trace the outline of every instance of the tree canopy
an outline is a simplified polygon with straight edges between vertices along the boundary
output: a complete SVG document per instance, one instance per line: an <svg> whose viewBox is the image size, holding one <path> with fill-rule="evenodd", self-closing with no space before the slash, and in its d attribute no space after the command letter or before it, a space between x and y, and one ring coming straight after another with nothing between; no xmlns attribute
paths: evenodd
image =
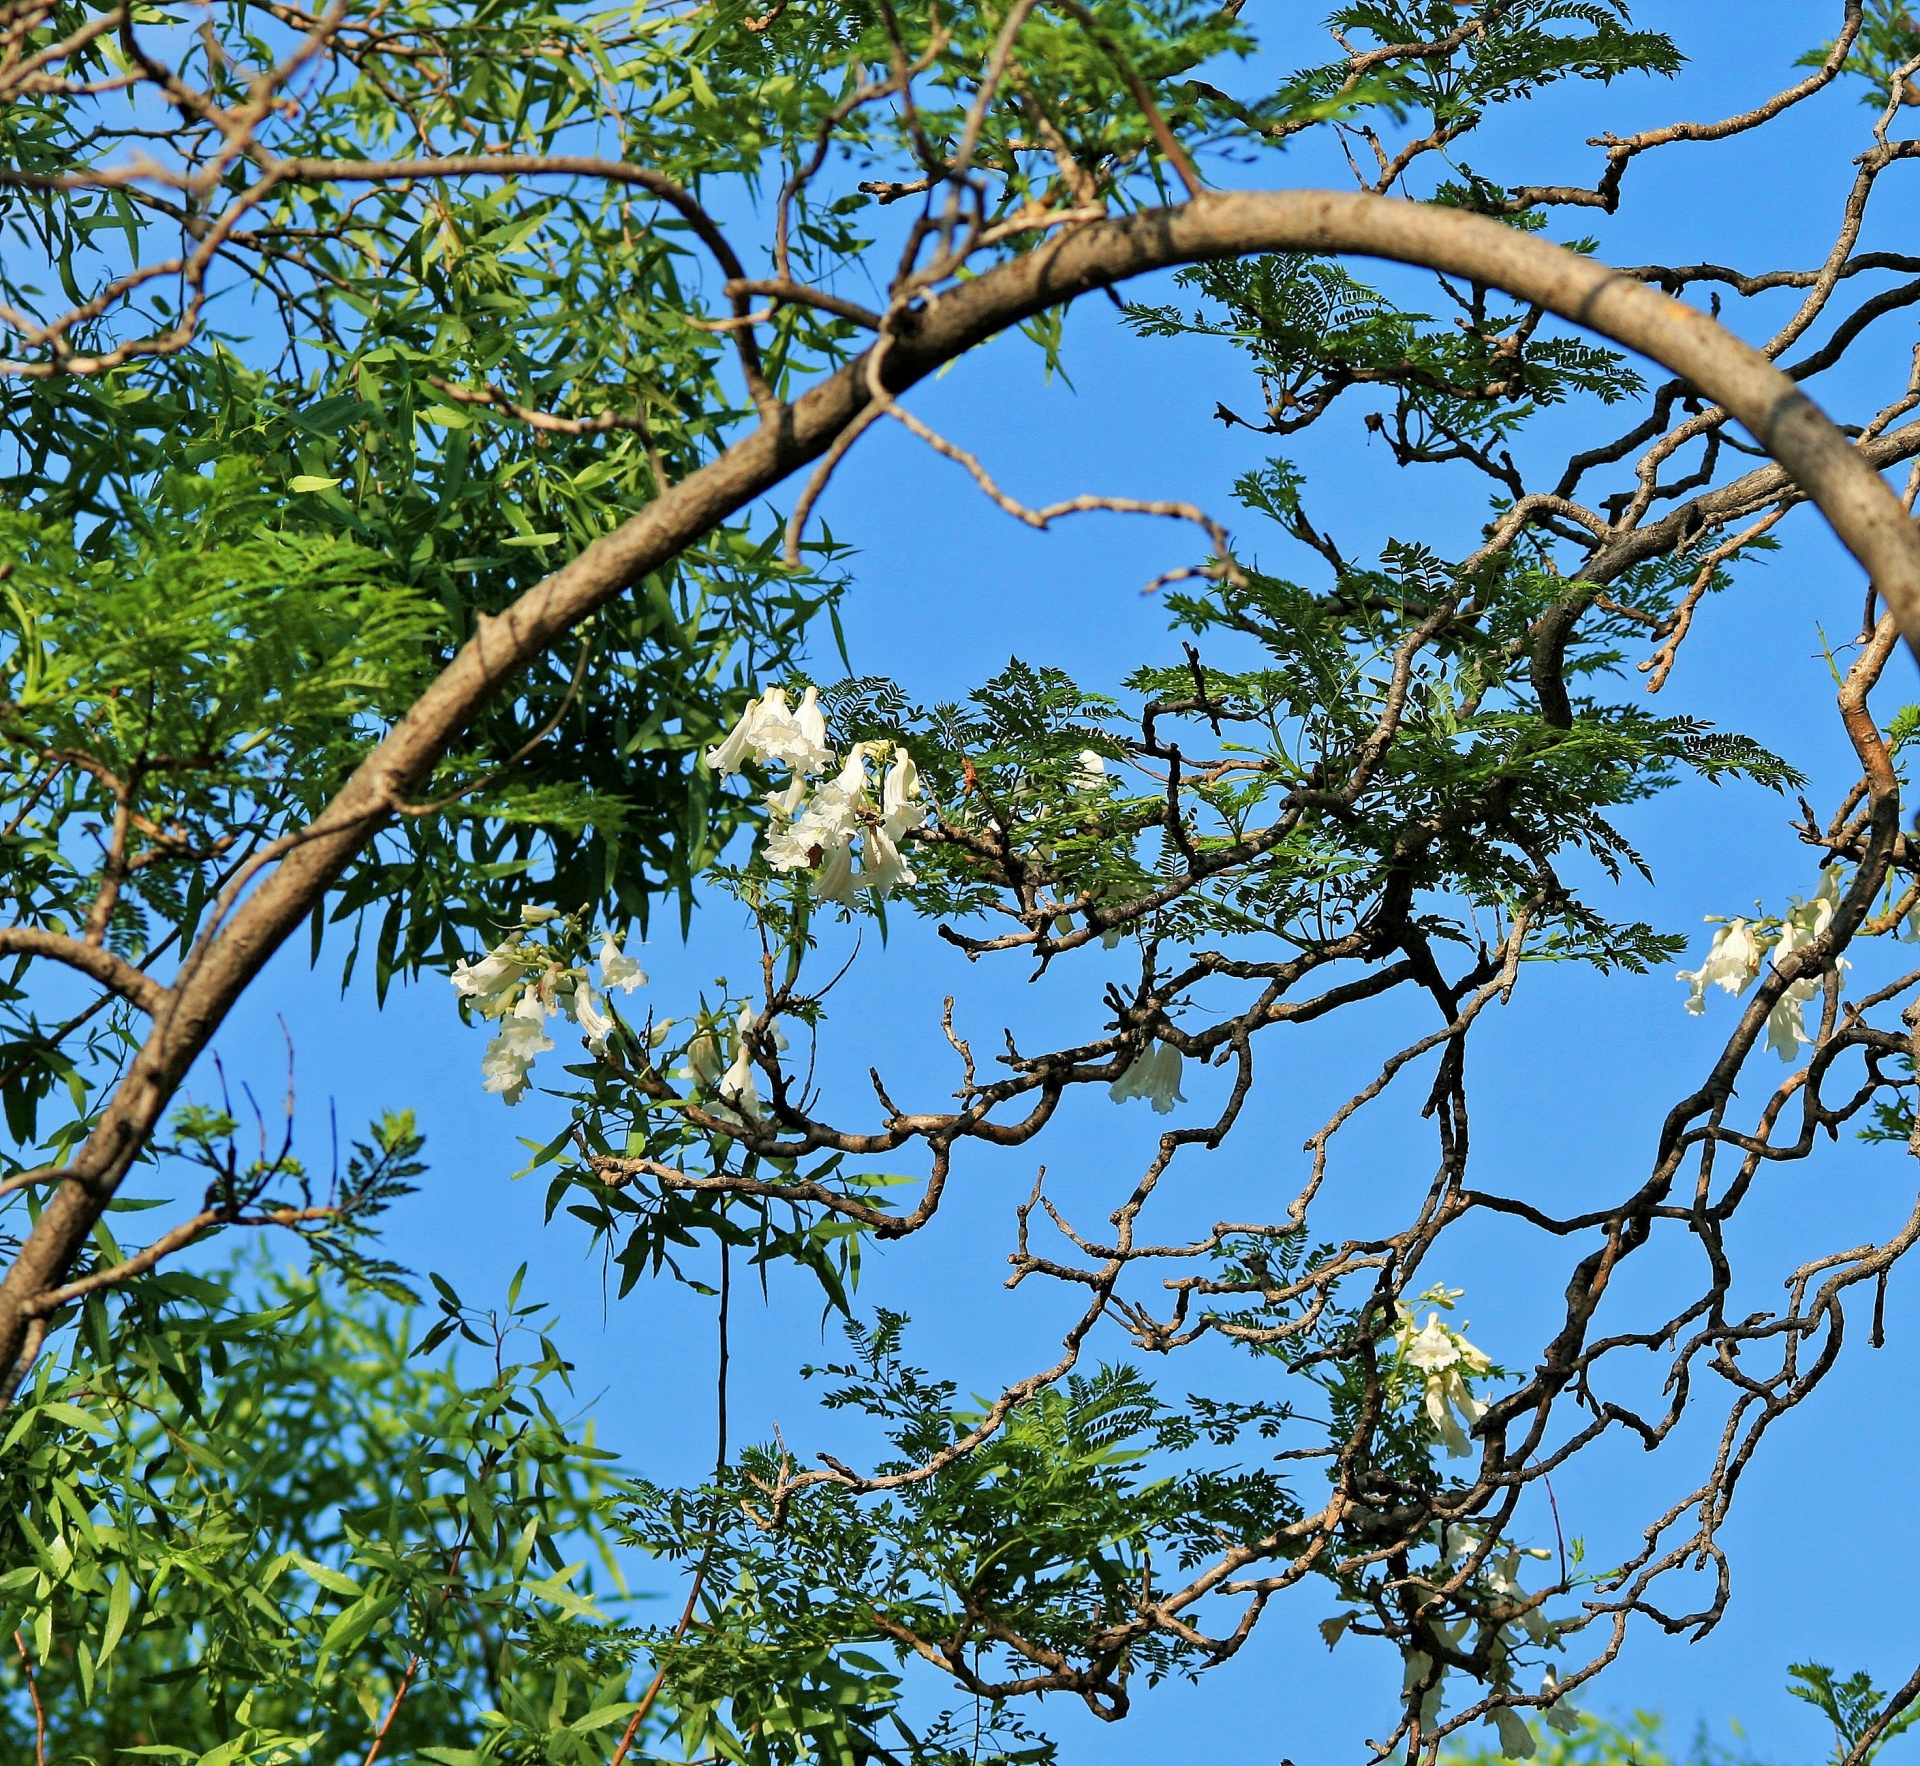
<svg viewBox="0 0 1920 1766"><path fill-rule="evenodd" d="M1811 1215L1789 1268L1753 1270L1741 1223L1774 1206L1764 1174L1839 1135L1913 1153L1920 859L1905 828L1904 639L1920 642L1920 361L1879 385L1875 325L1920 302L1920 258L1871 243L1884 183L1919 153L1920 27L1897 0L1846 0L1802 66L1711 120L1598 137L1588 184L1550 183L1487 119L1559 85L1669 79L1690 47L1619 0L1414 0L1337 6L1300 67L1295 23L1179 0L577 5L0 2L0 796L10 889L0 1079L10 1141L0 1182L0 1625L18 1660L0 1714L22 1759L242 1762L1046 1761L1049 1694L1116 1721L1168 1677L1204 1678L1280 1608L1312 1610L1326 1646L1386 1651L1405 1685L1368 1731L1375 1760L1604 1748L1576 1710L1636 1623L1704 1634L1735 1593L1720 1531L1769 1429L1818 1387L1920 1233L1920 1209L1848 1244ZM269 958L304 931L313 960L391 980L436 975L490 1032L475 1094L558 1096L567 1124L534 1161L629 1291L719 1254L720 1432L710 1480L666 1489L604 1454L533 1300L476 1305L382 1252L381 1213L436 1175L404 1113L323 1151L312 1123L182 1091ZM1190 537L1189 560L1156 579L1171 635L1122 679L1085 682L1028 653L950 704L841 663L851 550L830 528L835 468L886 422L973 476L984 522L1159 521ZM1141 361L1196 336L1236 347L1241 377L1195 391L1258 460L1213 503L1087 493L1033 508L914 407L913 388L977 348L1070 365L1065 312L1109 293ZM1727 1034L1591 1194L1471 1144L1467 1045L1544 961L1640 974L1694 958L1688 1004ZM1099 1092L1153 1126L1090 1224L1037 1181L1011 1225L1013 1282L1058 1287L1068 1323L1021 1377L973 1401L969 1371L919 1367L907 1319L861 1305L862 1260L936 1256L957 1167L1044 1151ZM1822 603L1838 723L1858 780L1819 804L1807 763L1688 708L1687 636L1811 502L1863 570ZM1818 105L1845 187L1821 261L1790 269L1697 262L1687 212L1659 214L1666 262L1615 266L1588 235L1634 201L1636 161L1744 138ZM1805 849L1805 890L1719 919L1707 945L1615 907L1638 805L1736 782ZM813 1280L845 1333L822 1403L869 1422L870 1462L727 1436L724 1375L734 1264ZM888 1080L888 1030L836 1012L833 983L879 940L934 939L1044 990L1048 1041L1027 1044L950 999L951 1095L907 1096ZM1318 439L1345 425L1486 502L1480 541L1457 557L1416 531L1363 558L1326 514ZM1593 1565L1543 1517L1553 1472L1613 1437L1658 1456L1641 1548ZM1551 1330L1496 1360L1457 1315L1448 1248L1490 1217L1526 1232ZM1247 1128L1292 1038L1337 1021L1368 1048L1298 1155ZM634 951L720 904L751 917L762 955L750 984L657 1001ZM1890 1696L1807 1663L1797 1675L1857 1766L1920 1710L1920 1674ZM1339 1135L1383 1096L1421 1090L1432 1162L1362 1182ZM1270 1174L1260 1218L1221 1222L1189 1175L1215 1151ZM1180 1352L1206 1342L1249 1357L1259 1401L1182 1391ZM628 1579L648 1557L685 1571L678 1619L634 1606ZM1304 188L1288 155L1336 147L1351 187ZM269 1261L208 1253L253 1228Z"/></svg>

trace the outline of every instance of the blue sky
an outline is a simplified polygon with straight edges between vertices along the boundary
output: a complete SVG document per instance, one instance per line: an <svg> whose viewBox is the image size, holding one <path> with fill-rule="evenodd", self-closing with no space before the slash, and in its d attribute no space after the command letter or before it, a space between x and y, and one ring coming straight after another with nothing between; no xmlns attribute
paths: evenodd
<svg viewBox="0 0 1920 1766"><path fill-rule="evenodd" d="M295 1037L303 1100L335 1099L343 1126L409 1104L428 1130L431 1178L393 1217L393 1254L486 1300L527 1260L529 1293L553 1301L601 1440L654 1478L696 1478L709 1455L710 1303L667 1287L616 1300L571 1223L541 1227L542 1181L509 1176L563 1117L543 1099L510 1112L478 1088L481 1033L461 1027L443 979L397 989L384 1010L283 953L218 1040L229 1071L276 1081L282 1017ZM1911 1505L1920 1440L1910 1396L1920 1308L1896 1276L1885 1351L1868 1351L1859 1320L1843 1367L1776 1430L1723 1536L1740 1578L1731 1613L1697 1645L1640 1627L1591 1704L1662 1709L1678 1732L1741 1717L1761 1758L1809 1762L1826 1751L1824 1723L1781 1691L1787 1663L1812 1657L1898 1685L1920 1653L1899 1516ZM999 516L956 468L888 425L856 449L821 508L836 535L857 548L845 623L854 670L893 674L922 702L966 692L1014 655L1060 666L1096 689L1173 650L1160 603L1139 586L1194 551L1188 533L1133 519L1085 516L1038 536ZM1252 382L1225 345L1133 343L1105 301L1087 301L1069 320L1068 386L1015 339L980 350L914 396L916 410L983 457L1028 502L1080 491L1187 497L1231 518L1230 481L1267 457L1260 439L1209 420L1216 398L1247 403ZM1713 1057L1727 1014L1687 1018L1671 973L1642 978L1530 972L1513 1004L1484 1026L1473 1059L1476 1166L1489 1187L1577 1186L1643 1170L1657 1116ZM870 1262L859 1300L912 1312L915 1356L974 1392L1038 1365L1064 1318L1059 1293L1001 1288L1015 1207L1045 1159L1064 1198L1106 1195L1152 1139L1148 1119L1100 1099L1077 1108L1032 1152L966 1163L941 1224ZM1647 156L1630 173L1626 214L1555 219L1554 238L1591 230L1612 262L1718 260L1757 270L1818 261L1870 117L1848 92L1832 94L1749 142ZM1255 1645L1196 1689L1166 1688L1110 1730L1064 1704L1045 1713L1070 1762L1147 1762L1200 1751L1216 1766L1354 1760L1360 1736L1382 1730L1399 1663L1352 1641L1329 1657L1311 1627L1331 1609L1310 1593L1267 1621ZM1862 579L1810 511L1782 529L1787 548L1708 604L1663 703L1752 734L1809 772L1818 804L1849 779L1818 635L1855 629ZM1839 5L1747 1L1639 6L1697 57L1680 81L1550 94L1484 130L1470 160L1495 178L1591 182L1600 158L1585 136L1740 109L1784 84L1793 55L1832 31ZM970 968L923 928L897 926L890 944L869 947L836 1001L827 1071L849 1085L876 1059L903 1090L938 1099L952 1084L937 1002L952 991L976 1037L1059 1013L1085 1023L1097 997L1097 965L1035 991L1015 969ZM1703 915L1811 889L1814 867L1785 827L1791 805L1749 786L1684 790L1622 818L1658 882L1621 888L1618 912L1698 935ZM1305 1035L1269 1064L1260 1118L1204 1166L1183 1168L1180 1206L1209 1221L1292 1187L1300 1139L1407 1028L1398 1006ZM1309 471L1314 516L1362 558L1396 535L1458 556L1486 516L1482 489L1444 469L1400 474L1360 427L1358 403L1288 450ZM1763 1270L1884 1234L1909 1208L1913 1180L1897 1154L1845 1144L1772 1174L1741 1248ZM823 1350L818 1298L784 1272L737 1319L734 1437L834 1443L793 1372ZM1555 1482L1565 1523L1603 1561L1689 1485L1706 1445L1697 1431L1654 1460L1616 1443ZM1432 1273L1466 1289L1473 1338L1497 1357L1532 1354L1550 1300L1520 1239L1485 1227ZM1342 1145L1340 1208L1372 1208L1426 1182L1430 1161L1414 1084ZM656 1011L680 1015L715 975L744 978L750 948L738 911L721 902L702 913L684 947L663 921L645 954ZM1903 381L1914 325L1897 316L1873 333L1858 374L1817 394L1856 420ZM1245 557L1317 581L1311 555L1245 517L1232 521ZM1208 1355L1164 1370L1170 1390L1258 1387L1250 1365ZM1306 148L1260 168L1258 182L1345 183L1338 157ZM1864 245L1889 243L1912 200L1894 181ZM1319 8L1256 0L1302 41ZM1751 336L1779 319L1779 305L1727 315ZM1903 656L1883 692L1890 712L1913 672Z"/></svg>

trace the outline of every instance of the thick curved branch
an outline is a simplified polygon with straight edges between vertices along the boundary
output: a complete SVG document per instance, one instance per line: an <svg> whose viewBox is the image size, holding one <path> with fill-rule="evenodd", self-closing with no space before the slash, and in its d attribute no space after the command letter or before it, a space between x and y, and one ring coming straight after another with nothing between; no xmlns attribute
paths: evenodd
<svg viewBox="0 0 1920 1766"><path fill-rule="evenodd" d="M1732 413L1775 456L1867 570L1910 643L1920 636L1920 538L1895 496L1810 400L1766 359L1707 317L1623 274L1477 215L1360 194L1291 191L1206 193L1185 204L1084 225L901 314L882 370L886 391L896 395L1018 321L1148 271L1263 252L1359 253L1430 268L1498 288L1657 361ZM494 616L480 616L473 636L246 899L192 952L154 1028L0 1285L0 1369L18 1369L40 1297L58 1286L191 1065L255 975L495 694L574 625L829 448L870 402L865 356L839 370Z"/></svg>

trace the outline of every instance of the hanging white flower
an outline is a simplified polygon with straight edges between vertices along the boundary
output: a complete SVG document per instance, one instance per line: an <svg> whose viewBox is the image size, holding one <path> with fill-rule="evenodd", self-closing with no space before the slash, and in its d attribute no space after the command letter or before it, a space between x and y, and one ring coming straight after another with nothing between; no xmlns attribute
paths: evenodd
<svg viewBox="0 0 1920 1766"><path fill-rule="evenodd" d="M499 1030L484 1052L481 1067L484 1090L501 1095L508 1105L517 1104L526 1089L528 1072L537 1056L555 1047L543 1028L547 1011L535 989L529 988L517 1007L501 1020Z"/></svg>
<svg viewBox="0 0 1920 1766"><path fill-rule="evenodd" d="M1492 1719L1500 1737L1500 1750L1503 1756L1510 1759L1529 1759L1537 1752L1537 1744L1530 1728L1516 1712L1505 1706L1494 1711Z"/></svg>
<svg viewBox="0 0 1920 1766"><path fill-rule="evenodd" d="M1082 749L1076 759L1076 775L1073 780L1073 788L1082 791L1102 790L1107 782L1107 764L1104 756L1092 749Z"/></svg>
<svg viewBox="0 0 1920 1766"><path fill-rule="evenodd" d="M903 850L907 834L925 820L924 792L916 766L901 744L856 743L835 776L808 794L798 775L785 791L765 797L771 815L762 850L770 867L780 872L813 871L809 889L814 897L852 908L858 890L865 887L881 898L917 880ZM891 746L893 757L880 782L878 805L868 765L876 747L883 753ZM861 863L855 868L856 842Z"/></svg>
<svg viewBox="0 0 1920 1766"><path fill-rule="evenodd" d="M1764 952L1750 922L1743 918L1735 918L1720 927L1714 936L1710 951L1698 971L1679 973L1678 978L1693 988L1685 1009L1698 1016L1705 1011L1705 993L1708 986L1717 985L1736 997L1756 978Z"/></svg>
<svg viewBox="0 0 1920 1766"><path fill-rule="evenodd" d="M713 772L723 777L736 773L751 751L752 739L762 702L757 698L749 702L730 733L721 744L705 751L704 760Z"/></svg>
<svg viewBox="0 0 1920 1766"><path fill-rule="evenodd" d="M813 897L851 909L854 905L857 881L854 870L851 841L841 841L826 850L809 886Z"/></svg>
<svg viewBox="0 0 1920 1766"><path fill-rule="evenodd" d="M1179 1050L1169 1043L1158 1042L1151 1048L1142 1052L1110 1087L1110 1098L1117 1103L1141 1096L1148 1099L1156 1113L1167 1114L1178 1104L1186 1101L1180 1091L1183 1059Z"/></svg>
<svg viewBox="0 0 1920 1766"><path fill-rule="evenodd" d="M757 1119L760 1114L760 1102L750 1051L744 1041L715 1088L720 1098L743 1115Z"/></svg>
<svg viewBox="0 0 1920 1766"><path fill-rule="evenodd" d="M519 952L520 933L514 932L477 964L462 960L451 970L450 982L461 997L474 1000L483 1017L496 1017L509 1010L525 975L525 964Z"/></svg>
<svg viewBox="0 0 1920 1766"><path fill-rule="evenodd" d="M1529 1557L1544 1559L1549 1555L1539 1548L1520 1549L1516 1548L1493 1556L1486 1568L1485 1575L1490 1589L1497 1597L1517 1604L1530 1598L1519 1582L1518 1577L1522 1559ZM1534 1643L1544 1645L1551 1641L1551 1627L1541 1607L1535 1603L1521 1615L1518 1622Z"/></svg>
<svg viewBox="0 0 1920 1766"><path fill-rule="evenodd" d="M1489 1372L1492 1362L1458 1332L1442 1323L1438 1312L1430 1312L1426 1325L1416 1330L1413 1309L1403 1306L1395 1336L1396 1346L1404 1362L1423 1375L1423 1409L1450 1457L1467 1457L1472 1450L1468 1432L1485 1413L1488 1406L1473 1396L1465 1378Z"/></svg>
<svg viewBox="0 0 1920 1766"><path fill-rule="evenodd" d="M1546 1723L1562 1734L1571 1735L1578 1731L1581 1719L1577 1711L1563 1702L1557 1702L1547 1708L1544 1714ZM1545 1670L1540 1688L1541 1694L1559 1700L1561 1696L1556 1670L1550 1664Z"/></svg>
<svg viewBox="0 0 1920 1766"><path fill-rule="evenodd" d="M1782 923L1780 936L1771 953L1776 969L1823 935L1830 925L1840 898L1840 880L1837 866L1824 872L1815 895L1804 902L1796 899ZM1801 1048L1815 1041L1805 1026L1806 1007L1819 996L1823 983L1821 974L1806 975L1789 986L1769 1014L1767 1044L1789 1064L1798 1057ZM1852 966L1843 958L1835 966L1842 969Z"/></svg>
<svg viewBox="0 0 1920 1766"><path fill-rule="evenodd" d="M790 822L799 811L806 798L808 787L805 777L796 774L785 791L767 794L764 799L775 825Z"/></svg>
<svg viewBox="0 0 1920 1766"><path fill-rule="evenodd" d="M884 899L897 887L914 883L917 878L885 825L865 828L862 837L863 865L857 881L862 886L870 888L876 896Z"/></svg>
<svg viewBox="0 0 1920 1766"><path fill-rule="evenodd" d="M602 988L609 991L617 987L629 995L638 986L646 985L648 978L636 960L624 955L610 933L604 936L599 956Z"/></svg>
<svg viewBox="0 0 1920 1766"><path fill-rule="evenodd" d="M834 761L832 750L827 746L825 721L818 702L817 688L807 687L800 706L790 715L786 711L784 695L772 689L766 697L770 702L778 695L777 708L765 712L754 733L753 745L758 758L765 763L789 765L797 774L812 776L825 770Z"/></svg>
<svg viewBox="0 0 1920 1766"><path fill-rule="evenodd" d="M585 1032L589 1049L596 1054L602 1053L615 1027L615 1021L604 1008L583 976L578 979L566 998L567 1009L572 1019Z"/></svg>
<svg viewBox="0 0 1920 1766"><path fill-rule="evenodd" d="M676 1072L674 1076L710 1087L715 1086L726 1069L727 1063L712 1029L702 1029L691 1039L686 1052L686 1066Z"/></svg>
<svg viewBox="0 0 1920 1766"><path fill-rule="evenodd" d="M757 1016L751 1005L742 1004L729 1037L735 1051L732 1061L715 1086L718 1096L742 1116L757 1119L760 1114L760 1101L751 1051L752 1036ZM777 1052L786 1048L786 1040L775 1026L762 1033L762 1043Z"/></svg>
<svg viewBox="0 0 1920 1766"><path fill-rule="evenodd" d="M897 844L909 830L920 825L925 820L924 791L917 767L904 746L896 744L893 758L884 779L881 808L884 826L889 838Z"/></svg>

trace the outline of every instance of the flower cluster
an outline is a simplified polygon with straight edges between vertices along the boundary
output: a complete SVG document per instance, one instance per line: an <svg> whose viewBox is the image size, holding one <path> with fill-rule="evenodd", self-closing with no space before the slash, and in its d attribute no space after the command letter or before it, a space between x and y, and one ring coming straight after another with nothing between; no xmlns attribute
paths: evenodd
<svg viewBox="0 0 1920 1766"><path fill-rule="evenodd" d="M1441 1322L1439 1311L1429 1311L1425 1326L1417 1326L1415 1309L1402 1303L1394 1339L1396 1350L1403 1365L1416 1371L1422 1380L1424 1412L1451 1457L1466 1457L1471 1450L1467 1432L1485 1412L1487 1406L1473 1396L1466 1380L1490 1372L1492 1363L1458 1332ZM1434 1288L1421 1298L1449 1308L1461 1291Z"/></svg>
<svg viewBox="0 0 1920 1766"><path fill-rule="evenodd" d="M1678 978L1692 987L1685 1008L1696 1016L1704 1011L1707 987L1716 985L1736 997L1753 983L1768 952L1776 968L1827 931L1840 898L1841 884L1837 867L1824 872L1815 894L1804 902L1797 897L1782 920L1754 922L1738 917L1719 924L1708 953L1697 971L1680 971ZM1791 983L1768 1015L1767 1042L1786 1062L1795 1059L1801 1047L1814 1041L1805 1026L1805 1007L1819 995L1822 979L1816 973Z"/></svg>
<svg viewBox="0 0 1920 1766"><path fill-rule="evenodd" d="M599 960L601 993L594 992L585 965L564 963L550 943L527 943L530 930L561 918L552 908L523 908L520 925L478 962L460 961L449 976L455 991L485 1019L498 1022L498 1029L482 1056L483 1090L499 1094L509 1106L521 1100L534 1059L556 1046L546 1032L547 1018L562 1012L584 1032L587 1045L595 1054L603 1050L616 1025L605 1005L605 994L616 988L628 994L648 980L637 961L624 955L611 934L603 934ZM561 921L562 932L573 929L571 919Z"/></svg>
<svg viewBox="0 0 1920 1766"><path fill-rule="evenodd" d="M1539 1547L1521 1548L1495 1537L1471 1585L1471 1597L1490 1606L1510 1607L1529 1602L1530 1596L1518 1580L1525 1559L1548 1560L1550 1553ZM1515 1619L1493 1626L1482 1620L1483 1634L1489 1630L1489 1676L1496 1688L1510 1689L1514 1679L1514 1653L1524 1642L1557 1648L1556 1631L1536 1601ZM1437 1583L1451 1581L1461 1565L1487 1546L1487 1528L1469 1523L1445 1527L1444 1538L1437 1538L1438 1560L1428 1578ZM1423 1725L1430 1726L1439 1714L1448 1668L1417 1649L1406 1651L1405 1688L1409 1691L1432 1678L1423 1703ZM1498 1733L1501 1755L1514 1759L1532 1758L1538 1745L1528 1725L1515 1710L1502 1706L1487 1717ZM1557 1703L1545 1710L1545 1722L1563 1734L1576 1732L1580 1717L1571 1707ZM1448 1626L1435 1628L1451 1647L1460 1648L1474 1620L1463 1618ZM1542 1680L1541 1693L1550 1696L1558 1691L1556 1672L1549 1665Z"/></svg>
<svg viewBox="0 0 1920 1766"><path fill-rule="evenodd" d="M772 688L748 704L735 727L723 743L706 751L705 759L714 772L722 777L738 773L748 756L764 764L783 764L802 777L813 777L832 765L835 757L826 740L826 727L816 688L808 686L798 707L790 710L784 689Z"/></svg>
<svg viewBox="0 0 1920 1766"><path fill-rule="evenodd" d="M1109 1095L1116 1104L1140 1096L1148 1099L1156 1113L1169 1114L1176 1104L1186 1101L1180 1091L1183 1057L1178 1049L1166 1042L1157 1042L1137 1056L1110 1089Z"/></svg>
<svg viewBox="0 0 1920 1766"><path fill-rule="evenodd" d="M1465 1654L1477 1653L1467 1634L1478 1625L1487 1648L1488 1680L1496 1690L1510 1692L1516 1681L1516 1653L1527 1645L1560 1648L1558 1630L1518 1580L1525 1559L1548 1560L1545 1549L1518 1547L1490 1532L1485 1523L1434 1524L1424 1536L1437 1555L1431 1565L1415 1572L1415 1578L1437 1589L1455 1582L1462 1565L1478 1556L1479 1564L1471 1579L1447 1598L1484 1609L1526 1608L1519 1616L1498 1621L1469 1612L1448 1623L1434 1625L1435 1636L1447 1649ZM1420 1693L1422 1728L1432 1729L1440 1720L1449 1668L1446 1662L1411 1644L1403 1644L1403 1693ZM1502 1706L1486 1717L1499 1735L1500 1753L1510 1759L1533 1757L1538 1747L1530 1727L1515 1710ZM1562 1701L1556 1670L1546 1667L1540 1689L1541 1696L1553 1701L1544 1712L1546 1724L1565 1735L1577 1732L1580 1714ZM1331 1649L1362 1612L1349 1610L1321 1622L1319 1630Z"/></svg>
<svg viewBox="0 0 1920 1766"><path fill-rule="evenodd" d="M769 866L784 873L810 870L812 895L851 908L862 887L880 898L917 880L901 849L909 833L925 820L924 790L916 765L901 744L886 742L857 742L832 777L810 788L809 782L836 765L815 688L808 686L798 707L790 709L784 691L774 687L751 703L725 741L705 754L709 766L722 777L738 773L747 759L789 768L794 776L786 790L766 796L771 816L763 847ZM877 779L869 768L883 768Z"/></svg>

